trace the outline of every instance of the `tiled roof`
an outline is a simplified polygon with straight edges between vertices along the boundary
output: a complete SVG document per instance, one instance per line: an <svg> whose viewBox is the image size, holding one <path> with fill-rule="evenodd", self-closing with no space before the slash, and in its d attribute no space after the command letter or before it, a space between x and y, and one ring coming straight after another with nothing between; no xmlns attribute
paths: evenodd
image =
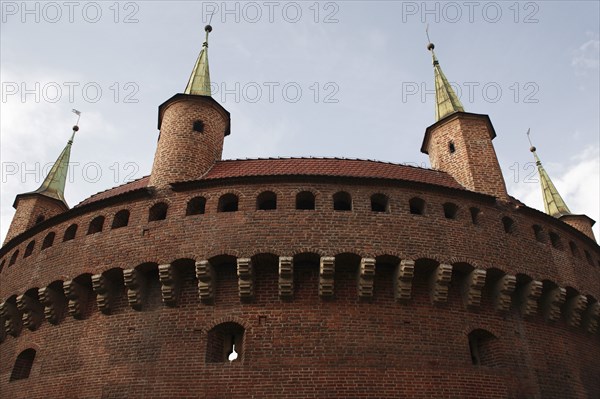
<svg viewBox="0 0 600 399"><path fill-rule="evenodd" d="M95 194L76 205L76 207L82 206L94 202L126 193L142 188L147 187L149 179L149 175L125 184Z"/></svg>
<svg viewBox="0 0 600 399"><path fill-rule="evenodd" d="M456 188L462 187L448 174L434 170L377 161L339 158L269 158L262 159L228 160L217 162L209 172L199 180L206 180L233 177L260 176L328 176L374 178L414 181Z"/></svg>
<svg viewBox="0 0 600 399"><path fill-rule="evenodd" d="M240 177L265 176L317 176L366 178L400 180L418 182L452 188L463 189L452 177L446 173L434 170L416 167L370 160L349 159L341 158L269 158L267 159L246 159L218 161L208 173L198 179L198 181ZM149 175L137 180L94 195L77 205L79 206L118 195L144 187L148 185Z"/></svg>

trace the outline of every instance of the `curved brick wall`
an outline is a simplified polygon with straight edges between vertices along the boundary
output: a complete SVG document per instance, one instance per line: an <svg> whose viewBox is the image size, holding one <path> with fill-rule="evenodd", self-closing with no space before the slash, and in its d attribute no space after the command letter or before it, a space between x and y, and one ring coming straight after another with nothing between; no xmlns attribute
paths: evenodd
<svg viewBox="0 0 600 399"><path fill-rule="evenodd" d="M154 191L147 195L115 197L73 211L73 217L46 221L36 234L24 234L0 250L2 317L4 321L25 320L0 343L0 392L2 397L86 397L95 398L156 397L280 397L465 398L584 398L600 396L600 343L597 324L600 311L600 247L567 224L523 206L495 202L492 197L432 185L353 178L253 177L201 182L188 189ZM208 331L224 322L236 322L245 329L241 358L231 363L207 363ZM490 365L472 365L468 335L479 328L494 335ZM16 356L29 347L37 351L29 379L8 382ZM295 210L295 194L305 190L316 193L316 210ZM218 198L227 193L239 195L238 212L217 213ZM266 190L277 193L277 210L256 210L257 195ZM351 194L353 211L333 211L332 195L341 190ZM206 214L185 216L187 202L198 195L206 197ZM389 196L389 212L371 212L370 197L378 192ZM148 221L148 210L159 201L169 204L166 220ZM114 214L123 209L131 211L128 226L111 230ZM409 200L416 196L426 201L424 215L410 214ZM86 235L90 221L100 215L106 218L102 232ZM458 205L456 219L445 218L443 205L449 202ZM75 222L79 227L74 240L62 242L64 231ZM41 251L42 242L49 232L57 233L53 245ZM471 207L481 210L476 225L472 222ZM22 258L32 239L36 244L30 256ZM508 217L514 222L507 233L502 219ZM553 247L549 233L559 236L558 248ZM18 249L18 260L9 267L11 255ZM539 242L532 225L542 226Z"/></svg>

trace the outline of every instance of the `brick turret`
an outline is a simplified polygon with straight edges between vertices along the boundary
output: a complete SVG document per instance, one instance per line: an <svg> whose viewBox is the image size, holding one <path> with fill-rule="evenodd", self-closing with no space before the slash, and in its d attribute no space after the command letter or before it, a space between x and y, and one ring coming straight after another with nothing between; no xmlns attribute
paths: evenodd
<svg viewBox="0 0 600 399"><path fill-rule="evenodd" d="M158 187L166 186L170 183L196 180L206 173L222 155L224 137L230 133L230 114L211 97L209 68L208 63L208 34L212 29L208 24L205 29L206 33L206 40L192 72L189 82L184 93L175 95L160 106L159 111L158 127L160 131L158 143L149 184Z"/></svg>
<svg viewBox="0 0 600 399"><path fill-rule="evenodd" d="M496 134L489 117L485 115L466 113L461 103L444 74L434 53L434 46L432 42L427 46L432 55L434 70L436 93L436 123L427 128L422 146L421 151L429 155L432 167L450 174L464 187L469 190L486 194L505 200L509 199L505 183L492 142Z"/></svg>
<svg viewBox="0 0 600 399"><path fill-rule="evenodd" d="M430 161L433 168L446 172L452 176L464 187L469 190L494 196L504 200L509 200L505 183L492 141L496 134L492 124L488 116L463 112L458 111L449 115L427 128L421 151L429 155Z"/></svg>
<svg viewBox="0 0 600 399"><path fill-rule="evenodd" d="M75 125L70 139L39 188L35 191L17 195L13 205L16 211L6 236L4 243L8 242L13 238L24 232L39 223L51 217L55 216L68 210L69 208L64 197L64 192L68 170L71 148L75 134L80 128Z"/></svg>

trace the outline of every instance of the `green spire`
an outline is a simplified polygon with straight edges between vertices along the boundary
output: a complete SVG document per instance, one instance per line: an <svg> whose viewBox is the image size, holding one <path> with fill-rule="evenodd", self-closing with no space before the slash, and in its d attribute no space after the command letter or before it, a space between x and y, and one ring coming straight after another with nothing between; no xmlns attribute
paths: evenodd
<svg viewBox="0 0 600 399"><path fill-rule="evenodd" d="M435 55L434 50L435 47L433 43L429 43L428 50L431 51L434 70L436 99L436 122L451 114L457 112L464 112L464 109L458 97L452 88L443 72Z"/></svg>
<svg viewBox="0 0 600 399"><path fill-rule="evenodd" d="M565 202L554 185L544 168L536 152L536 147L531 144L531 140L529 140L531 145L530 150L533 154L537 166L541 184L545 210L546 213L556 218L566 215L570 215L571 213ZM527 134L529 139L530 130L528 130Z"/></svg>
<svg viewBox="0 0 600 399"><path fill-rule="evenodd" d="M211 25L206 25L205 29L206 37L199 55L192 71L191 75L184 93L194 95L211 96L210 78L208 58L208 37L212 29Z"/></svg>
<svg viewBox="0 0 600 399"><path fill-rule="evenodd" d="M67 205L66 201L64 197L64 193L70 157L71 149L75 133L80 129L76 124L73 128L73 133L67 144L52 167L41 186L36 190L26 194L39 194L61 201L66 205Z"/></svg>

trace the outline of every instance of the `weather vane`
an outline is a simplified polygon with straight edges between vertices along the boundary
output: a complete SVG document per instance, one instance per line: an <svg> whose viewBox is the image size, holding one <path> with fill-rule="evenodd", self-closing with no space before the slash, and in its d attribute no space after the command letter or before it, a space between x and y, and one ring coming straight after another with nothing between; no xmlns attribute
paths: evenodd
<svg viewBox="0 0 600 399"><path fill-rule="evenodd" d="M79 124L80 119L81 115L81 112L75 109L72 109L72 112L76 114L78 117L77 116L77 121L75 125L78 126Z"/></svg>

